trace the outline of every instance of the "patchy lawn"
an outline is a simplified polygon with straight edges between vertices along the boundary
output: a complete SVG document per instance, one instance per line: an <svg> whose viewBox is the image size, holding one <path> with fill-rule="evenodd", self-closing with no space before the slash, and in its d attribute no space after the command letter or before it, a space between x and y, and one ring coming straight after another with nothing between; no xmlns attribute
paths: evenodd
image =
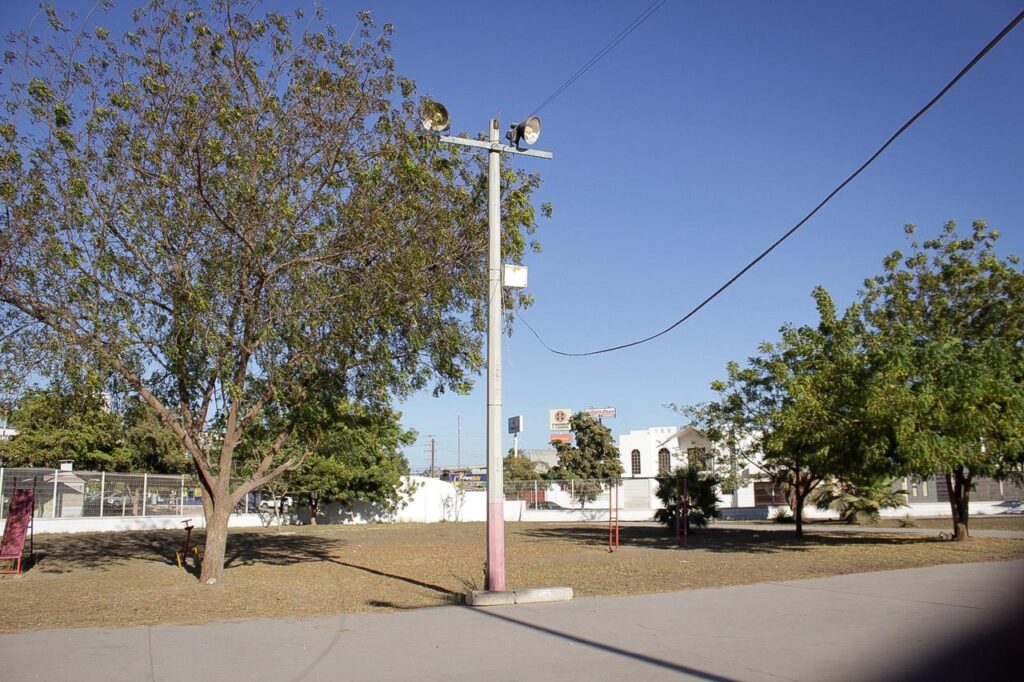
<svg viewBox="0 0 1024 682"><path fill-rule="evenodd" d="M180 531L39 535L36 539L37 562L24 576L0 576L1 632L54 628L186 623L259 617L308 616L342 612L407 609L455 603L466 590L482 588L486 527L478 522L356 526L286 527L282 529L236 529L230 534L224 582L211 587L198 584L194 573L176 567L174 552L184 537ZM508 583L511 587L571 585L579 596L646 593L815 577L947 563L1024 559L1024 539L976 538L964 544L922 536L813 532L800 541L789 533L714 529L690 536L690 549L681 549L663 529L649 525L623 526L619 550L608 552L606 525L511 523L506 525Z"/></svg>
<svg viewBox="0 0 1024 682"><path fill-rule="evenodd" d="M969 528L973 530L993 530L1024 531L1024 514L1010 515L988 516L984 515L970 516L969 521ZM929 529L938 529L952 533L952 519L948 518L913 518L914 527ZM880 523L880 527L899 527L903 525L898 519L883 519Z"/></svg>

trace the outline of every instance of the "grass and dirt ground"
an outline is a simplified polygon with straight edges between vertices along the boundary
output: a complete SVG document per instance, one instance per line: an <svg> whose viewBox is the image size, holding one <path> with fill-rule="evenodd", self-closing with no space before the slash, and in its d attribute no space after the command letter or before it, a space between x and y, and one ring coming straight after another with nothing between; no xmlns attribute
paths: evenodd
<svg viewBox="0 0 1024 682"><path fill-rule="evenodd" d="M279 529L236 529L230 532L224 581L214 586L199 585L194 572L178 568L174 556L184 537L180 530L48 535L36 536L36 563L23 576L0 576L0 632L92 626L126 626L165 623L194 623L260 617L302 617L342 612L396 610L457 603L464 591L483 588L486 527L478 522L352 526L298 526ZM945 542L935 535L847 534L816 530L800 540L790 532L729 529L726 523L690 536L690 549L682 549L663 528L649 524L623 525L619 550L609 553L607 526L598 524L511 523L506 525L508 586L571 586L579 596L615 595L684 590L950 563L1024 559L1024 539L976 538L964 543Z"/></svg>

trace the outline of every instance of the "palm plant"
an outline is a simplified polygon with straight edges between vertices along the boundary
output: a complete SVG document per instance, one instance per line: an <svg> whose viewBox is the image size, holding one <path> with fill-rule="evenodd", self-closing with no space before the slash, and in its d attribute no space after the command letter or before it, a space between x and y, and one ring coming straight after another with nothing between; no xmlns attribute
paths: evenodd
<svg viewBox="0 0 1024 682"><path fill-rule="evenodd" d="M656 495L664 506L655 513L655 520L664 523L671 529L675 528L677 516L681 515L683 500L687 500L689 510L685 519L687 531L695 527L706 527L712 518L719 518L718 499L715 487L720 483L720 479L710 472L700 471L696 468L679 467L669 474L657 477L658 485Z"/></svg>
<svg viewBox="0 0 1024 682"><path fill-rule="evenodd" d="M896 509L907 505L906 490L894 487L895 479L882 475L858 481L847 481L833 479L823 485L816 491L814 502L819 510L832 510L838 512L841 519L851 524L873 524L878 522L882 509Z"/></svg>

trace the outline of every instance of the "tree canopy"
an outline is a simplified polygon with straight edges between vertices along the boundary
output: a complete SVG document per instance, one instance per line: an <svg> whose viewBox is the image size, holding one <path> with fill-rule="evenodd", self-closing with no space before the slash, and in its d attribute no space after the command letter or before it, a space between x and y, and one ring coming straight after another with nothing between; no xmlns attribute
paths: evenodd
<svg viewBox="0 0 1024 682"><path fill-rule="evenodd" d="M503 460L504 481L533 480L537 480L541 479L541 474L537 471L535 463L522 455L516 455L511 449Z"/></svg>
<svg viewBox="0 0 1024 682"><path fill-rule="evenodd" d="M119 36L104 26L102 10L81 19L45 8L48 24L41 35L16 34L10 39L0 133L0 311L2 362L13 362L24 347L36 354L77 356L116 372L174 432L195 463L201 484L208 531L201 580L211 583L222 576L228 514L248 492L295 468L311 449L285 447L289 442L316 443L335 400L379 406L419 389L466 391L480 365L486 291L486 160L459 147L445 146L418 131L416 85L396 73L390 53L392 26L376 26L367 12L360 14L353 29L338 30L318 15L298 22L246 0L156 2L134 12L129 30ZM505 170L502 197L504 259L519 263L535 228L534 175ZM245 480L233 484L235 450L250 431L273 432ZM526 302L518 294L508 293L510 307Z"/></svg>
<svg viewBox="0 0 1024 682"><path fill-rule="evenodd" d="M818 326L783 326L779 342L763 344L745 367L730 362L727 380L713 383L720 399L690 410L710 439L727 443L788 491L800 534L803 502L823 482L848 492L858 486L876 489L894 476L912 475L925 478L938 474L946 479L956 539L968 538L969 495L977 476L1021 478L1024 443L1024 275L1016 257L999 258L994 249L999 234L977 220L968 236L959 236L955 222L948 223L937 238L912 244L909 256L897 251L885 258L882 274L867 280L859 300L838 317L829 294L820 287L814 292L819 314Z"/></svg>
<svg viewBox="0 0 1024 682"><path fill-rule="evenodd" d="M90 471L163 473L184 473L191 467L181 443L149 407L134 395L116 405L109 393L87 390L60 381L45 388L36 388L25 391L14 404L9 423L19 433L13 439L0 442L0 457L6 466L22 466L57 467L61 460L72 459L76 469Z"/></svg>
<svg viewBox="0 0 1024 682"><path fill-rule="evenodd" d="M885 423L891 435L891 454L896 472L924 476L938 474L946 478L954 524L954 537L968 538L969 499L975 477L1020 478L1024 438L1024 273L1016 256L1000 258L994 248L1000 235L983 221L975 221L968 235L958 234L956 222L948 222L937 238L911 243L910 253L894 252L885 259L883 273L865 282L864 317L874 332L869 339L871 360L875 368L870 401L872 421ZM914 235L916 228L907 225L907 234Z"/></svg>
<svg viewBox="0 0 1024 682"><path fill-rule="evenodd" d="M554 478L574 481L572 488L581 506L588 501L593 501L605 487L601 480L606 479L618 480L623 472L618 450L614 443L610 429L589 414L581 412L573 415L570 419L570 425L575 441L574 445L559 442L555 443L557 450L558 464L549 471Z"/></svg>
<svg viewBox="0 0 1024 682"><path fill-rule="evenodd" d="M304 495L310 508L312 523L316 523L317 514L323 503L336 502L348 508L358 501L378 504L385 511L395 510L401 503L402 476L409 473L408 465L400 449L413 443L417 432L401 428L400 414L389 410L369 410L360 406L351 406L340 415L323 435L322 440L296 472L288 476L291 489Z"/></svg>

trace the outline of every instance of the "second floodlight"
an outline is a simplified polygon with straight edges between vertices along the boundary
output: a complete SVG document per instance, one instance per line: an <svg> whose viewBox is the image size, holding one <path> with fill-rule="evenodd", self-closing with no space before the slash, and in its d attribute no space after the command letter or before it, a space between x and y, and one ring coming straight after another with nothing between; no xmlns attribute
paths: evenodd
<svg viewBox="0 0 1024 682"><path fill-rule="evenodd" d="M423 99L420 105L420 118L422 126L426 131L442 133L450 129L450 118L447 109L441 104L429 99Z"/></svg>
<svg viewBox="0 0 1024 682"><path fill-rule="evenodd" d="M539 137L541 127L540 118L536 116L532 116L516 124L512 124L506 136L511 144L518 147L521 140L530 145L534 144Z"/></svg>

